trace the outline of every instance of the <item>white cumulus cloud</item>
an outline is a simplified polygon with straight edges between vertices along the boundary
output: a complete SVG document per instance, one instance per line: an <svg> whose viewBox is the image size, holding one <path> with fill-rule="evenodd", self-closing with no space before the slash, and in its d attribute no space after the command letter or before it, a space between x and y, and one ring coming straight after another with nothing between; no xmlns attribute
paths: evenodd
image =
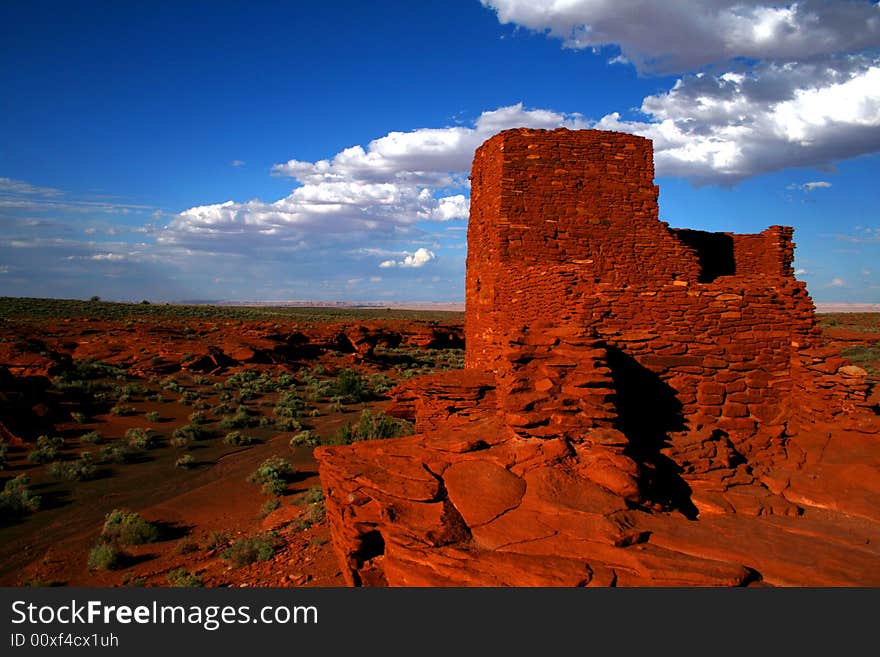
<svg viewBox="0 0 880 657"><path fill-rule="evenodd" d="M418 222L466 220L469 212L467 176L475 150L486 139L502 129L525 126L538 128L587 127L589 123L578 114L566 114L545 109L527 109L521 103L482 112L471 125L436 128L428 127L405 132L392 132L363 146L357 145L346 148L330 158L311 162L293 159L272 167L275 175L291 177L298 186L287 196L276 201L253 200L245 202L227 201L188 208L172 218L158 236L160 242L206 249L208 244L225 244L230 248L241 249L243 237L255 245L299 245L303 248L332 236L344 247L346 238L362 247L371 239L383 242L414 236ZM423 261L398 266L423 266Z"/></svg>
<svg viewBox="0 0 880 657"><path fill-rule="evenodd" d="M566 114L545 109L526 109L521 103L483 112L474 122L473 127L459 126L440 128L422 128L407 132L392 132L369 143L366 148L358 145L344 149L331 158L312 162L293 160L273 166L275 174L292 177L304 185L311 185L325 182L356 181L421 186L439 186L462 182L462 173L469 170L475 149L487 138L504 129L518 127L546 128L567 127L575 128L588 126L580 114Z"/></svg>
<svg viewBox="0 0 880 657"><path fill-rule="evenodd" d="M763 65L749 72L714 76L701 73L680 79L669 92L645 98L641 110L648 120L625 120L616 112L598 120L594 127L640 134L654 141L656 171L658 175L681 176L699 183L734 183L749 177L790 167L823 166L880 149L880 63L857 57L822 63Z"/></svg>
<svg viewBox="0 0 880 657"><path fill-rule="evenodd" d="M812 181L800 185L800 188L808 192L818 189L828 188L832 187L832 183L825 181Z"/></svg>
<svg viewBox="0 0 880 657"><path fill-rule="evenodd" d="M663 3L647 0L482 0L483 5L495 11L499 20L561 39L566 47L597 50L611 45L619 50L612 63L631 62L641 73L683 73L669 91L646 97L639 108L641 116L630 120L617 111L600 118L593 127L634 133L654 139L656 173L684 177L696 183L731 184L755 175L791 167L823 166L880 149L880 4L863 0L843 2L804 0L800 2L689 0Z"/></svg>
<svg viewBox="0 0 880 657"><path fill-rule="evenodd" d="M101 253L90 256L90 259L96 261L122 261L126 259L126 256L122 254L112 253Z"/></svg>
<svg viewBox="0 0 880 657"><path fill-rule="evenodd" d="M436 259L435 253L423 247L421 247L413 253L407 253L402 260L388 260L382 261L379 265L380 268L391 268L395 267L414 268L420 268Z"/></svg>
<svg viewBox="0 0 880 657"><path fill-rule="evenodd" d="M822 0L803 0L799 2L769 2L733 0L677 0L671 3L647 0L481 0L483 5L494 10L501 24L514 24L561 39L566 47L577 49L617 46L623 55L643 72L679 73L693 70L711 63L726 62L738 58L787 61L804 60L838 52L857 51L880 46L880 11L875 3Z"/></svg>

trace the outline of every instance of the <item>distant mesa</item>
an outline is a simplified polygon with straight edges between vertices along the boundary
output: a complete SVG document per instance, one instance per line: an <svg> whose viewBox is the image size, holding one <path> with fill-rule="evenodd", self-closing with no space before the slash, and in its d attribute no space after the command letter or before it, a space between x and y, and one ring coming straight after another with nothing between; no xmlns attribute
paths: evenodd
<svg viewBox="0 0 880 657"><path fill-rule="evenodd" d="M516 586L880 585L880 546L880 524L880 423L871 403L866 374L823 345L806 285L794 278L792 228L777 226L749 235L674 229L659 220L651 141L615 132L517 129L498 133L477 149L473 164L466 281L466 369L411 379L394 390L393 412L416 422L416 436L317 449L334 547L349 585Z"/></svg>

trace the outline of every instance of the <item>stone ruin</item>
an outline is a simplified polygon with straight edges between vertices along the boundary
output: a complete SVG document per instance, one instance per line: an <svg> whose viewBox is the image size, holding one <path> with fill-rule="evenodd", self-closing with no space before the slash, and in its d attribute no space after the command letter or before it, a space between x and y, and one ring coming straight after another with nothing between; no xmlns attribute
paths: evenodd
<svg viewBox="0 0 880 657"><path fill-rule="evenodd" d="M824 347L806 286L794 278L792 228L776 226L749 236L672 228L659 220L651 141L615 132L517 129L500 132L477 149L473 163L466 282L466 369L419 377L396 388L388 412L415 421L416 436L317 449L333 544L349 585L740 585L758 582L840 584L878 582L880 553L837 554L831 536L850 531L846 522L858 517L880 531L880 453L866 373ZM849 564L829 574L798 569L798 561L819 556Z"/></svg>

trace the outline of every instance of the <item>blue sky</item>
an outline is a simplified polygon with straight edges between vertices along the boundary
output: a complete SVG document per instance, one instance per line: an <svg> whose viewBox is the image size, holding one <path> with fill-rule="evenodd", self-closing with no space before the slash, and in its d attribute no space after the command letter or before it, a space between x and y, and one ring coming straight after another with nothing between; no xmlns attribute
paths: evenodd
<svg viewBox="0 0 880 657"><path fill-rule="evenodd" d="M650 2L643 0L364 2L45 2L4 1L0 12L0 295L169 301L187 300L462 301L468 197L466 178L475 146L499 130L518 126L616 129L653 138L662 218L674 226L753 233L775 223L795 226L798 274L817 302L880 302L880 8L873 2Z"/></svg>

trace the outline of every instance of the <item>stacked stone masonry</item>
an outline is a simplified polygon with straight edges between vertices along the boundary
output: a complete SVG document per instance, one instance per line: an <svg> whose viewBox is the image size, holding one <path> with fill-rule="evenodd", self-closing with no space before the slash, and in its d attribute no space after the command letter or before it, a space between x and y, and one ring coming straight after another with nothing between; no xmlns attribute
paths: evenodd
<svg viewBox="0 0 880 657"><path fill-rule="evenodd" d="M761 578L752 567L659 548L658 519L726 514L797 516L804 511L794 500L816 502L818 493L792 492L801 470L814 457L795 440L801 427L821 422L869 436L878 431L865 372L824 348L806 286L794 278L792 228L775 226L752 236L671 228L659 220L651 141L614 132L520 129L501 132L478 148L473 161L466 283L466 370L416 379L397 389L390 411L414 420L418 435L393 441L317 450L334 544L350 584L742 584Z"/></svg>

